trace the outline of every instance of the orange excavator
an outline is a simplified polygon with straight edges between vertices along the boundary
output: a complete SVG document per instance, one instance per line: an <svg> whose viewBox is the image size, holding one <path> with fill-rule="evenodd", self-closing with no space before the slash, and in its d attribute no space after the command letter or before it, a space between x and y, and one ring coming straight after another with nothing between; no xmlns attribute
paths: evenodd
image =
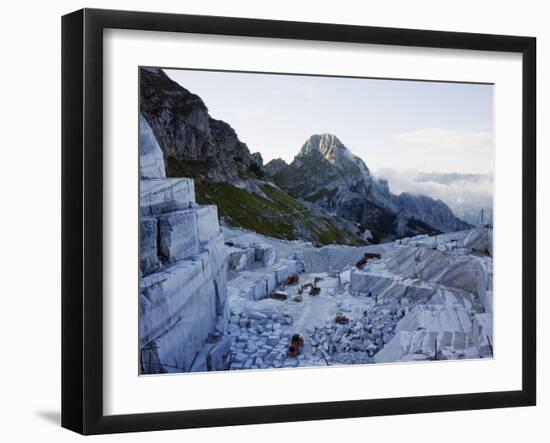
<svg viewBox="0 0 550 443"><path fill-rule="evenodd" d="M302 336L298 334L293 334L290 341L288 348L287 354L289 357L293 357L298 355L300 351L304 344L304 340Z"/></svg>
<svg viewBox="0 0 550 443"><path fill-rule="evenodd" d="M299 275L297 274L290 274L285 280L285 285L293 285L299 283Z"/></svg>
<svg viewBox="0 0 550 443"><path fill-rule="evenodd" d="M361 269L364 267L368 260L375 259L380 259L382 255L375 253L365 253L363 257L356 264L357 269Z"/></svg>

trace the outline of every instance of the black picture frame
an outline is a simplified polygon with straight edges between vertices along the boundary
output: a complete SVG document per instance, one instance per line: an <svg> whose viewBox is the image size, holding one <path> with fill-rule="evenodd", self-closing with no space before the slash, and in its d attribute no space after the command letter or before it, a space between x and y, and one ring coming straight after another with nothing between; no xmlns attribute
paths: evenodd
<svg viewBox="0 0 550 443"><path fill-rule="evenodd" d="M527 37L432 31L207 16L83 9L64 16L62 20L62 426L83 434L95 434L342 418L524 406L536 404L536 38ZM103 146L103 31L108 28L307 40L509 52L522 54L523 77L522 118L523 197L522 222L523 255L522 262L522 390L493 392L314 403L118 415L103 415L103 303L102 296L103 274Z"/></svg>

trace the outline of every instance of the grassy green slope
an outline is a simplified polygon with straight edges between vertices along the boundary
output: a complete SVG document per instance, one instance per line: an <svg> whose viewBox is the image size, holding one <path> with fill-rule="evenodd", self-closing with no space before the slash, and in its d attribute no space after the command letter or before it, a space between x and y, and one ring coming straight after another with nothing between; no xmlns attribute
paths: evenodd
<svg viewBox="0 0 550 443"><path fill-rule="evenodd" d="M301 239L312 241L321 244L338 244L359 245L363 244L362 240L356 235L341 228L328 216L321 215L283 191L265 182L257 182L265 196L247 191L227 183L221 183L205 180L204 176L208 169L208 165L197 162L184 161L170 157L167 160L167 175L173 177L190 177L195 179L195 188L197 201L201 204L213 204L217 206L219 214L228 225L242 228L273 237L290 240Z"/></svg>

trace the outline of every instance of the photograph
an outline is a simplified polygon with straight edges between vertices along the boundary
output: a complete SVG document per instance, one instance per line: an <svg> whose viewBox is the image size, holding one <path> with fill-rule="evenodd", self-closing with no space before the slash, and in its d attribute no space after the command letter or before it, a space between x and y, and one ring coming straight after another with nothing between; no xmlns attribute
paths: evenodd
<svg viewBox="0 0 550 443"><path fill-rule="evenodd" d="M348 77L298 73L249 72L139 66L139 295L139 375L217 371L278 370L297 368L467 360L496 358L493 315L494 84L391 78Z"/></svg>

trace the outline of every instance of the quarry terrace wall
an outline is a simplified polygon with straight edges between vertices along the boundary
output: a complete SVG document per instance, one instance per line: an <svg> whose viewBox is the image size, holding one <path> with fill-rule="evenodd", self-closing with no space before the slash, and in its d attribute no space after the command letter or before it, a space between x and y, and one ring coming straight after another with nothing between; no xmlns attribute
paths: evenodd
<svg viewBox="0 0 550 443"><path fill-rule="evenodd" d="M202 206L195 203L194 182L187 178L166 178L162 153L145 119L140 118L140 350L140 370L142 374L216 370L227 369L229 362L230 340L226 332L229 316L229 304L227 298L225 247L215 206Z"/></svg>

